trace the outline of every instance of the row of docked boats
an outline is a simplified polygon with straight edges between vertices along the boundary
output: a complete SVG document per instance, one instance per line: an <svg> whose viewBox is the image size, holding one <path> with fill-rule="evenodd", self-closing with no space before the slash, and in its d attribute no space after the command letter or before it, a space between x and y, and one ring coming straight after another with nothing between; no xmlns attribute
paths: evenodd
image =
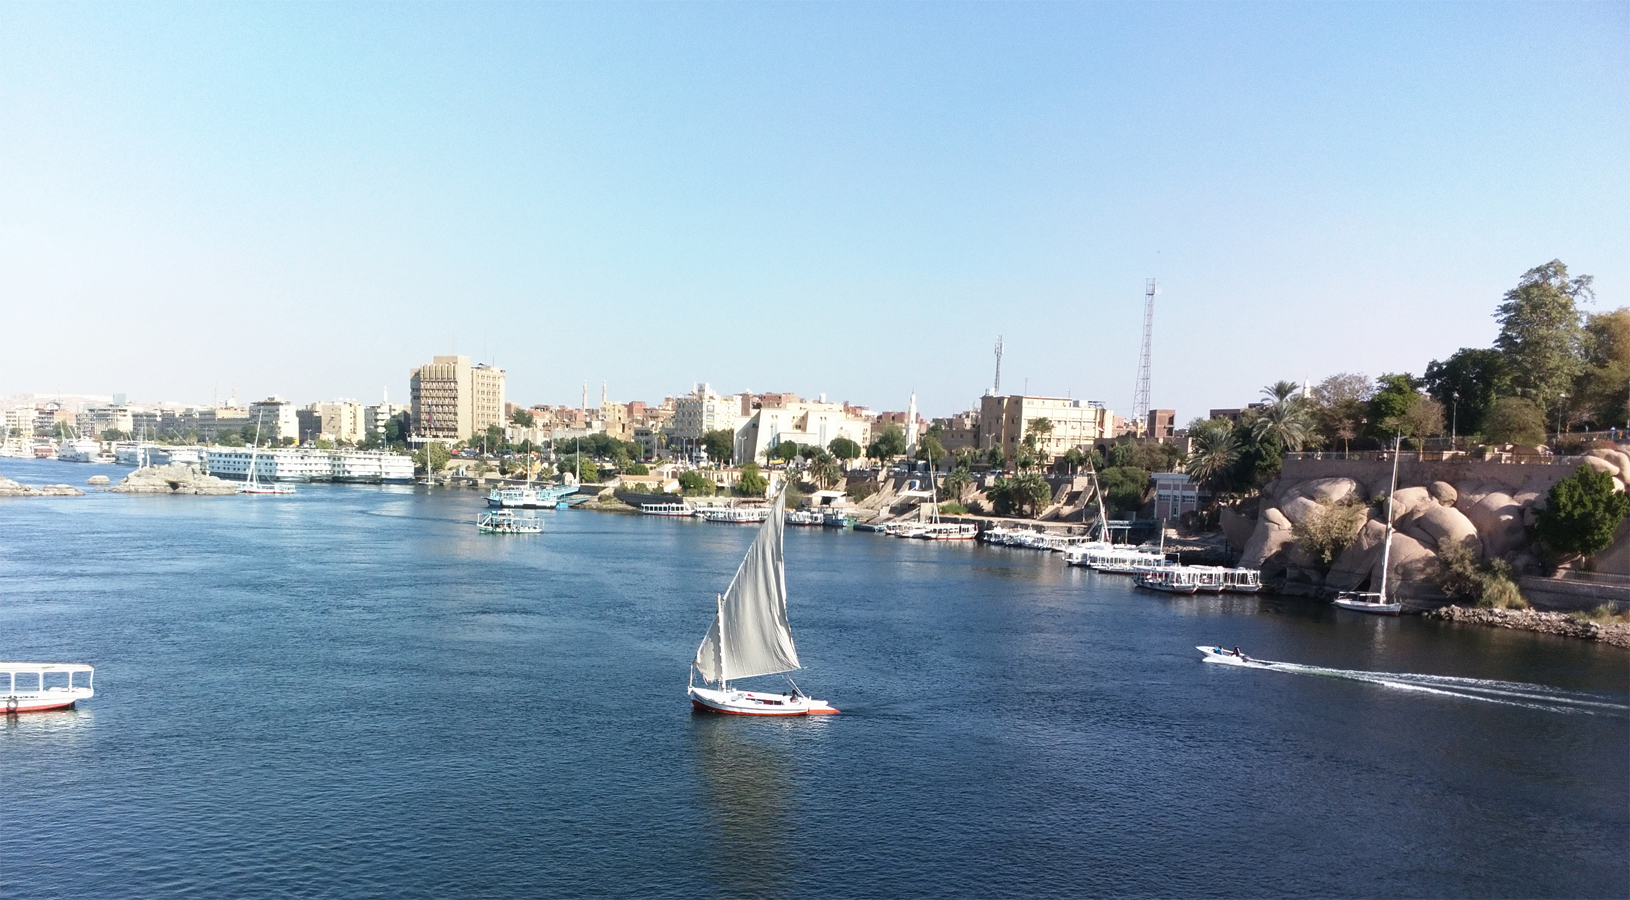
<svg viewBox="0 0 1630 900"><path fill-rule="evenodd" d="M640 513L646 515L697 519L718 524L761 524L772 515L772 506L696 506L686 502L641 503L638 507ZM854 525L853 517L845 513L820 509L784 510L783 523L788 526L845 528Z"/></svg>
<svg viewBox="0 0 1630 900"><path fill-rule="evenodd" d="M579 487L575 485L562 485L558 486L546 485L539 486L525 485L526 486L496 488L489 493L487 500L489 507L504 509L535 509L564 508L566 502L565 498L578 492Z"/></svg>

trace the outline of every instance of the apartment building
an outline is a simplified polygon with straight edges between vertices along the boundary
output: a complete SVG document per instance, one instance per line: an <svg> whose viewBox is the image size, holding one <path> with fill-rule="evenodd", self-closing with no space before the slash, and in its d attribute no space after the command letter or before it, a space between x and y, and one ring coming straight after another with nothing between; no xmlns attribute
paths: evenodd
<svg viewBox="0 0 1630 900"><path fill-rule="evenodd" d="M979 416L980 450L997 447L1010 456L1033 430L1033 423L1038 419L1047 419L1053 426L1048 434L1037 434L1036 450L1048 459L1061 455L1071 448L1090 445L1100 438L1112 436L1114 415L1100 402L1064 398L1007 395L982 397Z"/></svg>
<svg viewBox="0 0 1630 900"><path fill-rule="evenodd" d="M412 420L415 435L420 438L448 441L468 440L493 425L503 426L505 370L482 364L472 366L468 356L436 356L431 363L412 369L410 373Z"/></svg>

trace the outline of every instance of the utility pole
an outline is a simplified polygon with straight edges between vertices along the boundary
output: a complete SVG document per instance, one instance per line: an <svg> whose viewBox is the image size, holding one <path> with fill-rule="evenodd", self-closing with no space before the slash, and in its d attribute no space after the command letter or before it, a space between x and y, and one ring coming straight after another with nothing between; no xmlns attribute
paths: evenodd
<svg viewBox="0 0 1630 900"><path fill-rule="evenodd" d="M1150 406L1150 388L1152 333L1155 295L1158 291L1157 279L1149 278L1146 283L1143 337L1141 354L1133 404L1133 417L1138 433L1142 434L1147 424Z"/></svg>

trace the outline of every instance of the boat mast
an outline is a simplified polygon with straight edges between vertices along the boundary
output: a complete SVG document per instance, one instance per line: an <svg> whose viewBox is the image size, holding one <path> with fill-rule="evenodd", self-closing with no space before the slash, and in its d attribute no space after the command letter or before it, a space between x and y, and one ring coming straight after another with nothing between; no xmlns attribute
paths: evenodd
<svg viewBox="0 0 1630 900"><path fill-rule="evenodd" d="M1395 438L1393 467L1390 485L1385 510L1386 522L1382 566L1382 575L1378 602L1387 603L1387 586L1390 555L1390 543L1393 532L1393 518L1392 514L1393 496L1396 491L1397 478L1401 441L1401 435Z"/></svg>
<svg viewBox="0 0 1630 900"><path fill-rule="evenodd" d="M723 650L725 635L723 617L723 593L717 593L716 598L716 624L718 638L716 644L716 653L717 667L721 692L728 692L728 683Z"/></svg>

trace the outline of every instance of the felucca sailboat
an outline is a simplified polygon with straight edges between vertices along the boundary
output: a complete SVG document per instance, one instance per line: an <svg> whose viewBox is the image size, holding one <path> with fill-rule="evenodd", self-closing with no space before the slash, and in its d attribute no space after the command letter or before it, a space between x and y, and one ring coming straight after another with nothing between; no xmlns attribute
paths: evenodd
<svg viewBox="0 0 1630 900"><path fill-rule="evenodd" d="M1396 439L1393 451L1393 468L1385 508L1386 525L1381 566L1381 577L1379 591L1372 593L1343 592L1332 602L1339 608L1379 615L1401 615L1402 602L1388 602L1387 593L1390 556L1390 545L1393 533L1393 496L1397 489L1397 476L1402 437Z"/></svg>
<svg viewBox="0 0 1630 900"><path fill-rule="evenodd" d="M693 661L687 694L697 709L736 715L785 716L838 713L828 703L805 696L789 676L790 693L771 693L740 690L731 686L731 680L785 673L801 668L788 623L783 548L785 493L779 493L726 592L718 595L714 620ZM701 674L705 685L697 685L695 675Z"/></svg>

